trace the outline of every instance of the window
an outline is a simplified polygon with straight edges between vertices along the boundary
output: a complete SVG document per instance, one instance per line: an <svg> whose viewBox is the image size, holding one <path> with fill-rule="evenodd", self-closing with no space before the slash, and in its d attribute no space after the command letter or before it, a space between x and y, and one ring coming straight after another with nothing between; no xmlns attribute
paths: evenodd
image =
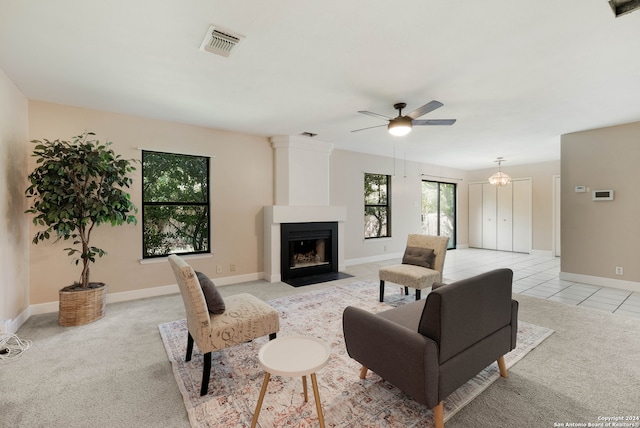
<svg viewBox="0 0 640 428"><path fill-rule="evenodd" d="M365 201L364 212L365 228L364 233L365 239L372 238L387 237L391 237L390 222L390 200L391 176L387 175L365 173L364 182L364 197Z"/></svg>
<svg viewBox="0 0 640 428"><path fill-rule="evenodd" d="M143 258L162 257L173 253L182 254L208 253L210 246L209 157L185 155L159 152L142 151L143 193Z"/></svg>

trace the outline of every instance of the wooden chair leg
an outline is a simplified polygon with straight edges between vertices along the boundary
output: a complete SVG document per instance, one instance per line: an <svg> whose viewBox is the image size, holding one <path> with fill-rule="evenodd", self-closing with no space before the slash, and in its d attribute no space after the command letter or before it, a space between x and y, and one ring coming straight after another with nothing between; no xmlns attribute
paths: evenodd
<svg viewBox="0 0 640 428"><path fill-rule="evenodd" d="M420 289L416 289L415 300L417 301L421 299L421 291Z"/></svg>
<svg viewBox="0 0 640 428"><path fill-rule="evenodd" d="M508 378L508 374L506 366L504 359L504 356L501 356L497 361L498 364L501 377L506 378Z"/></svg>
<svg viewBox="0 0 640 428"><path fill-rule="evenodd" d="M384 294L385 282L384 280L380 280L380 292L379 301L382 302L384 301Z"/></svg>
<svg viewBox="0 0 640 428"><path fill-rule="evenodd" d="M368 368L363 365L361 368L360 373L360 379L365 379L367 374Z"/></svg>
<svg viewBox="0 0 640 428"><path fill-rule="evenodd" d="M204 359L204 364L202 380L201 389L200 395L203 396L207 394L208 390L208 385L210 377L211 365L211 351L203 355Z"/></svg>
<svg viewBox="0 0 640 428"><path fill-rule="evenodd" d="M443 401L440 401L438 405L433 409L434 417L434 422L435 428L444 428L444 424L443 405Z"/></svg>
<svg viewBox="0 0 640 428"><path fill-rule="evenodd" d="M189 332L188 333L188 339L187 348L186 352L185 361L188 362L191 360L192 353L194 341L193 338Z"/></svg>

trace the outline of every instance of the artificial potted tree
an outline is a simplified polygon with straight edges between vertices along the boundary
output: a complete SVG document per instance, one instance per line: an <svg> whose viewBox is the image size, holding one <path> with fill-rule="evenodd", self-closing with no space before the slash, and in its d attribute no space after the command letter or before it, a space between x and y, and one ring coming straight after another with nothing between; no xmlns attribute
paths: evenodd
<svg viewBox="0 0 640 428"><path fill-rule="evenodd" d="M33 223L41 228L32 239L34 244L50 239L72 241L71 246L64 249L77 265L82 264L82 270L78 281L60 290L59 325L85 325L103 317L106 304L106 284L101 282L90 282L90 264L108 253L104 250L91 245L90 240L95 227L107 222L113 226L137 222L135 215L137 209L124 189L129 188L133 181L129 174L136 169L131 165L136 161L123 159L110 148L111 142L101 143L94 138L94 133L86 132L69 140L32 140L36 145L33 152L37 165L28 177L30 184L25 192L31 203L26 213L34 214Z"/></svg>

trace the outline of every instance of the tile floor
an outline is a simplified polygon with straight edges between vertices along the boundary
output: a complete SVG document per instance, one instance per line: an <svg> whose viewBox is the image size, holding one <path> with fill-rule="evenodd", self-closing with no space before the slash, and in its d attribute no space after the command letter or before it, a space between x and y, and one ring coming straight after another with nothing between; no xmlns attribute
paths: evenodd
<svg viewBox="0 0 640 428"><path fill-rule="evenodd" d="M464 278L496 268L507 267L514 271L513 292L526 295L581 306L602 310L631 317L640 318L640 292L635 292L568 281L559 279L560 265L560 258L498 251L475 249L460 249L448 252L445 260L444 275L445 280L456 280Z"/></svg>

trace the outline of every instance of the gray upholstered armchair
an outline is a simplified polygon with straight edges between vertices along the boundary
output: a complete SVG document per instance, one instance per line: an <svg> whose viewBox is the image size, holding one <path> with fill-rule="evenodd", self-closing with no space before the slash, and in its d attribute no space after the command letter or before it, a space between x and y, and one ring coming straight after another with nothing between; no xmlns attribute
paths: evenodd
<svg viewBox="0 0 640 428"><path fill-rule="evenodd" d="M508 377L503 356L516 347L518 301L512 300L512 282L513 272L509 269L499 269L443 286L430 292L425 299L376 314L354 307L347 307L343 314L343 326L345 342L348 354L363 365L359 377L365 378L368 368L412 397L416 401L434 409L435 427L443 427L443 400L449 395L491 363L497 361L501 376Z"/></svg>

